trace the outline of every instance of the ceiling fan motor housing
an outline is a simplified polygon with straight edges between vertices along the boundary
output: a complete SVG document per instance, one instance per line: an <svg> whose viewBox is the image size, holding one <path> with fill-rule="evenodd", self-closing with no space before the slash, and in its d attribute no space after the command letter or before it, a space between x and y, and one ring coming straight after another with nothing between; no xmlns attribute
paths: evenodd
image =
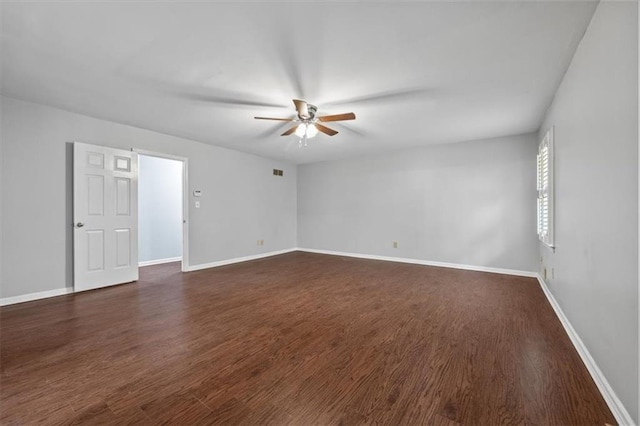
<svg viewBox="0 0 640 426"><path fill-rule="evenodd" d="M308 120L311 120L315 118L315 115L317 111L317 106L309 104L307 104L307 107L309 115Z"/></svg>

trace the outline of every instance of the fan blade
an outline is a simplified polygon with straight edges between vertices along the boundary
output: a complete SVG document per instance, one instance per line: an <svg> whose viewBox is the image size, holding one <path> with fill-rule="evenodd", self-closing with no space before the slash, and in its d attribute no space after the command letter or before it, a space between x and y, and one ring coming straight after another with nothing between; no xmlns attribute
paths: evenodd
<svg viewBox="0 0 640 426"><path fill-rule="evenodd" d="M299 125L295 125L280 135L283 136L287 136L293 134L296 130L298 126Z"/></svg>
<svg viewBox="0 0 640 426"><path fill-rule="evenodd" d="M290 124L286 122L278 121L263 126L263 130L255 136L261 139L264 138L270 138L282 131L290 126Z"/></svg>
<svg viewBox="0 0 640 426"><path fill-rule="evenodd" d="M338 133L338 132L323 125L318 123L314 123L314 124L318 130L330 136L333 136Z"/></svg>
<svg viewBox="0 0 640 426"><path fill-rule="evenodd" d="M354 113L350 112L350 113L339 114L320 117L318 117L318 120L322 122L341 121L350 120L354 120L356 117Z"/></svg>
<svg viewBox="0 0 640 426"><path fill-rule="evenodd" d="M255 119L268 120L286 121L289 122L294 120L290 118L282 118L264 117L259 117L257 116L253 118Z"/></svg>
<svg viewBox="0 0 640 426"><path fill-rule="evenodd" d="M295 105L299 117L303 119L307 119L310 118L309 112L308 109L307 102L302 100L293 99L293 101Z"/></svg>
<svg viewBox="0 0 640 426"><path fill-rule="evenodd" d="M127 79L148 90L167 96L175 97L184 100L202 102L209 104L216 104L243 107L270 107L283 108L282 104L273 102L267 97L248 92L229 90L206 86L203 82L196 84L181 84L174 80L169 80L154 78L150 78L148 72L143 75L136 72L125 71L125 75Z"/></svg>
<svg viewBox="0 0 640 426"><path fill-rule="evenodd" d="M413 99L418 100L423 100L425 96L428 97L432 97L437 94L433 89L420 87L411 88L388 91L364 96L358 96L330 102L322 102L323 107L332 106L350 105L358 103L368 103L373 102L378 103L382 101L404 101Z"/></svg>
<svg viewBox="0 0 640 426"><path fill-rule="evenodd" d="M213 94L189 93L174 91L173 94L179 97L186 99L203 102L211 104L232 105L256 107L282 107L282 105L268 102L264 102L250 99L243 99L238 95L233 94L229 96L222 95L218 96Z"/></svg>

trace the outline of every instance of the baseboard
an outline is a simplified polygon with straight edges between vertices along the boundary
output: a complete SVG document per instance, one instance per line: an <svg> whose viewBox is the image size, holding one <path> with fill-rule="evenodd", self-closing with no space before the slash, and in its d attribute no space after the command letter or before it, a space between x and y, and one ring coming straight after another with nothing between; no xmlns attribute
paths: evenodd
<svg viewBox="0 0 640 426"><path fill-rule="evenodd" d="M32 301L42 299L73 293L73 288L63 288L59 289L41 292L31 293L12 297L0 298L0 306L10 305Z"/></svg>
<svg viewBox="0 0 640 426"><path fill-rule="evenodd" d="M287 249L263 253L247 256L229 259L203 264L194 265L190 265L186 271L188 272L211 268L253 260L255 260L288 253L293 252L298 250L296 248Z"/></svg>
<svg viewBox="0 0 640 426"><path fill-rule="evenodd" d="M374 260L378 260L414 264L459 269L493 273L529 277L538 277L536 272L517 270L489 267L442 262L408 258L394 257L344 252L325 250L302 248L296 248L299 251L314 253L358 258Z"/></svg>
<svg viewBox="0 0 640 426"><path fill-rule="evenodd" d="M599 368L581 339L567 318L553 295L550 291L542 277L538 273L537 278L542 289L549 302L590 374L619 425L634 425L634 421L611 387L603 373Z"/></svg>
<svg viewBox="0 0 640 426"><path fill-rule="evenodd" d="M146 261L139 262L138 265L140 267L149 266L167 263L173 262L182 261L182 257L178 257L161 259Z"/></svg>

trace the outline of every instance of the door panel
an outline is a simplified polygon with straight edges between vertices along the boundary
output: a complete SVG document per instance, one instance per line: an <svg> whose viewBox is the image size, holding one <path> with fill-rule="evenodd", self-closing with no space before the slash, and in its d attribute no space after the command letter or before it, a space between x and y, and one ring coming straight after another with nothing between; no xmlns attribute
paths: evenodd
<svg viewBox="0 0 640 426"><path fill-rule="evenodd" d="M96 175L86 175L87 183L87 214L94 216L104 216L104 176Z"/></svg>
<svg viewBox="0 0 640 426"><path fill-rule="evenodd" d="M86 234L88 242L87 245L88 271L100 271L104 270L104 230L87 230Z"/></svg>
<svg viewBox="0 0 640 426"><path fill-rule="evenodd" d="M115 161L115 165L114 166L115 170L122 171L127 171L127 172L131 170L131 161L129 158L118 156L114 157Z"/></svg>
<svg viewBox="0 0 640 426"><path fill-rule="evenodd" d="M87 153L87 166L90 167L102 169L104 168L104 156L102 153L88 152Z"/></svg>
<svg viewBox="0 0 640 426"><path fill-rule="evenodd" d="M119 216L128 216L131 214L130 203L131 198L130 183L130 178L115 178L116 204L115 213Z"/></svg>
<svg viewBox="0 0 640 426"><path fill-rule="evenodd" d="M123 267L127 267L131 265L131 234L130 229L115 229L116 237L116 264L115 266L119 268Z"/></svg>
<svg viewBox="0 0 640 426"><path fill-rule="evenodd" d="M137 154L132 152L74 142L74 290L80 291L138 280L137 237Z"/></svg>

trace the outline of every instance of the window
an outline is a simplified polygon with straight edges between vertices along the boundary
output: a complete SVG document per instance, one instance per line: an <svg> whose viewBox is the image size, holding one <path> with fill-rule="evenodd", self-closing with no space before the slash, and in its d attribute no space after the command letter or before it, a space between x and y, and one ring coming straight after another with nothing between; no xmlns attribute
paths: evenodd
<svg viewBox="0 0 640 426"><path fill-rule="evenodd" d="M554 247L553 216L553 127L545 135L539 146L537 158L537 188L538 192L537 207L537 232L540 240L546 245L550 247Z"/></svg>

